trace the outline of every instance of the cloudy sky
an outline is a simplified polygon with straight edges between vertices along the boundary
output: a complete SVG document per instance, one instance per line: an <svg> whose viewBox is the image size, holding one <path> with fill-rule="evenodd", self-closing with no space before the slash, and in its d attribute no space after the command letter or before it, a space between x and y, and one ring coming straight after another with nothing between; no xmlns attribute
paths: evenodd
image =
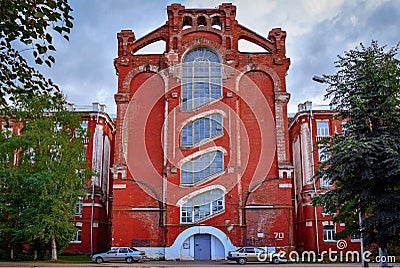
<svg viewBox="0 0 400 268"><path fill-rule="evenodd" d="M311 99L314 104L323 104L323 97L325 86L312 81L313 75L331 74L335 73L334 61L346 51L353 49L361 43L369 46L372 40L377 40L380 45L395 46L400 40L400 0L230 0L237 8L237 19L239 23L266 37L272 28L281 28L287 32L286 46L287 57L291 58L291 64L287 77L287 90L291 95L288 112L297 112L297 104ZM179 1L161 0L69 0L73 10L74 23L69 42L62 39L56 39L56 65L50 69L43 67L42 71L60 85L70 102L80 105L89 105L93 102L105 103L110 114L116 114L116 106L114 102L114 95L117 90L117 78L112 60L117 56L117 43L116 34L123 29L132 29L137 39L165 23L167 19L166 6ZM189 8L216 8L224 1L205 0L188 0L179 2ZM146 52L161 52L164 50L155 44ZM244 44L243 49L253 49Z"/></svg>

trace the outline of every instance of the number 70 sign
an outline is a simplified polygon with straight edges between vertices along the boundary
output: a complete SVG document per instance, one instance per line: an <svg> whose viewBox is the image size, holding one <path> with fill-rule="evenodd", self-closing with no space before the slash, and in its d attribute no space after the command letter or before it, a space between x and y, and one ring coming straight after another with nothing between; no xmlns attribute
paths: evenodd
<svg viewBox="0 0 400 268"><path fill-rule="evenodd" d="M277 240L283 240L284 238L284 232L274 232L274 238Z"/></svg>

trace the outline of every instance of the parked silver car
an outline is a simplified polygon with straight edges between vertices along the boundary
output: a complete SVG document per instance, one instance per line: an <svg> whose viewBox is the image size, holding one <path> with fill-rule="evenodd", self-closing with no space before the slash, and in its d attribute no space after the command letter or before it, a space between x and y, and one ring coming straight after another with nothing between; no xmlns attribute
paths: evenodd
<svg viewBox="0 0 400 268"><path fill-rule="evenodd" d="M143 251L138 250L134 248L124 247L114 247L107 251L109 252L96 254L92 256L92 261L99 263L111 261L125 261L128 263L137 262L146 258L145 252Z"/></svg>
<svg viewBox="0 0 400 268"><path fill-rule="evenodd" d="M233 251L229 251L228 254L227 259L235 261L239 264L244 264L247 262L270 262L276 264L283 262L287 262L286 258L284 258L281 254L273 252L269 252L265 250L267 249L256 247L243 247Z"/></svg>

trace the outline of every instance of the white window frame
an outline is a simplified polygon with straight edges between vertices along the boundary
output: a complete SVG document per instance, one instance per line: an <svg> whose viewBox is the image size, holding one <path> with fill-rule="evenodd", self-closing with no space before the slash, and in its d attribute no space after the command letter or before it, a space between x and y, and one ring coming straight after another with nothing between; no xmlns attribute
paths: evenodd
<svg viewBox="0 0 400 268"><path fill-rule="evenodd" d="M351 240L351 242L361 242L361 234L356 234L358 235L352 235L350 236Z"/></svg>
<svg viewBox="0 0 400 268"><path fill-rule="evenodd" d="M181 84L181 110L185 112L193 111L214 101L222 98L222 70L223 66L221 63L221 59L219 54L213 50L207 47L198 47L188 52L183 58L183 61L181 65L181 71L182 75ZM186 61L191 55L191 53L200 53L196 51L204 51L203 55L193 59L190 61ZM204 91L197 91L196 86L199 86L206 83L209 87L203 89L208 89L208 92ZM215 99L213 96L213 85L219 85L219 90L218 95ZM203 100L199 100L195 98L195 94L207 95L207 101ZM218 59L218 61L210 61L210 54L214 54ZM191 91L191 95L190 99L185 99L182 97L187 96L189 91ZM216 76L213 68L218 68L219 72ZM200 69L206 70L207 76L203 75ZM187 73L183 69L192 70ZM198 74L194 72L198 70ZM191 88L188 87L189 84Z"/></svg>
<svg viewBox="0 0 400 268"><path fill-rule="evenodd" d="M323 241L328 242L332 242L336 241L335 237L336 233L336 229L335 225L324 225L323 228ZM327 226L332 227L334 228L332 229L325 230L326 227L329 227Z"/></svg>
<svg viewBox="0 0 400 268"><path fill-rule="evenodd" d="M182 148L192 148L204 143L215 139L220 137L224 135L223 126L223 115L220 113L213 113L196 119L187 124L181 129L180 134L181 132L180 144ZM199 126L199 131L209 134L202 139L195 143L195 137L201 133L195 133L195 123L205 119L207 118L209 121L209 125L207 129L204 124ZM183 143L184 134L184 129L189 127L191 125L191 135L187 135L186 140L186 144ZM214 125L217 133L213 135L213 129ZM191 136L191 141L189 144L187 140ZM218 115L220 121L215 119Z"/></svg>
<svg viewBox="0 0 400 268"><path fill-rule="evenodd" d="M80 226L76 226L78 229L75 234L74 237L74 239L70 241L70 243L77 244L82 243L82 227Z"/></svg>
<svg viewBox="0 0 400 268"><path fill-rule="evenodd" d="M318 120L316 121L317 137L326 137L330 136L329 121L330 120ZM326 123L326 127L321 127L322 126L318 124L322 124L323 122L324 126L325 126Z"/></svg>
<svg viewBox="0 0 400 268"><path fill-rule="evenodd" d="M320 184L320 188L326 188L328 189L332 187L334 185L328 181L328 179L323 178L325 177L320 177L322 178L319 178Z"/></svg>
<svg viewBox="0 0 400 268"><path fill-rule="evenodd" d="M82 216L83 212L83 199L84 198L80 197L78 199L77 205L77 209L75 215L78 216Z"/></svg>
<svg viewBox="0 0 400 268"><path fill-rule="evenodd" d="M214 150L210 151L207 151L203 152L192 159L183 163L182 164L180 168L180 184L183 185L194 185L201 184L217 176L221 175L224 171L224 152L220 150ZM209 175L197 181L195 181L195 172L196 174L195 166L193 162L197 159L201 157L206 156L204 155L210 155L209 159L209 165L207 166L209 171ZM215 156L218 152L219 153L223 156L222 157L221 161L222 169L214 173L213 172L213 168L214 158L209 154L213 154L211 153L215 153ZM193 172L185 171L186 175L187 174L192 174L192 181L190 182L184 182L182 181L183 175L183 170L184 166L188 164L190 162L192 162L191 167ZM199 172L203 171L204 170L200 170Z"/></svg>
<svg viewBox="0 0 400 268"><path fill-rule="evenodd" d="M203 221L221 213L221 212L225 211L225 192L218 188L206 191L205 191L193 196L184 203L180 205L180 224L194 224ZM193 200L197 197L201 195L206 195L204 194L209 194L209 202L202 204L193 204ZM221 191L222 195L213 201L213 191ZM208 211L201 210L200 207L207 206L208 204ZM214 210L214 202L218 203L217 204L217 210ZM191 202L191 206L185 205L189 202ZM186 220L191 216L191 221ZM205 212L209 213L206 216ZM185 218L185 221L182 219ZM188 208L192 208L191 210ZM185 210L182 209L185 208Z"/></svg>
<svg viewBox="0 0 400 268"><path fill-rule="evenodd" d="M329 152L323 151L326 150L326 145L319 144L318 147L318 161L322 163L327 161L330 157L330 156Z"/></svg>

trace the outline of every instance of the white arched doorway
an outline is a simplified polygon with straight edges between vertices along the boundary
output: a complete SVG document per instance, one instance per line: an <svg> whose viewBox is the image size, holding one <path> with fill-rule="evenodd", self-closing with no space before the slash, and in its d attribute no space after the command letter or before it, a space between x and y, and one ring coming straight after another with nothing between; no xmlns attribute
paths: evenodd
<svg viewBox="0 0 400 268"><path fill-rule="evenodd" d="M165 249L165 259L170 260L180 259L181 260L188 260L203 259L218 260L225 259L229 251L236 248L224 232L214 227L210 226L195 226L187 229L178 235L172 246Z"/></svg>

